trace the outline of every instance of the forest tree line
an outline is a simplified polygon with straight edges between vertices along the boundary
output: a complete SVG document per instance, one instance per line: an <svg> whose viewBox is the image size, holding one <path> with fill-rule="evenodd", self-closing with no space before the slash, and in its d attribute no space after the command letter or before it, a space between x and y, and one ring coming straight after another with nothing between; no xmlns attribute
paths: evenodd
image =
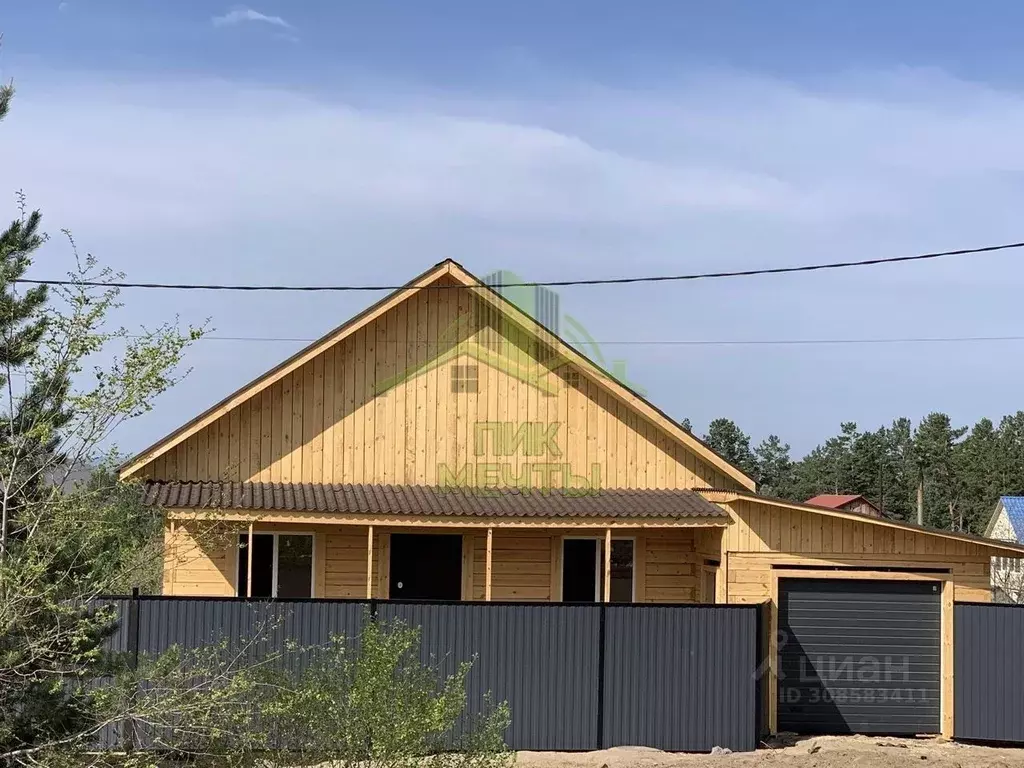
<svg viewBox="0 0 1024 768"><path fill-rule="evenodd" d="M774 434L754 446L739 426L726 417L713 420L703 438L714 450L755 479L762 494L800 502L819 494L859 494L865 496L889 518L916 523L919 494L925 526L982 535L1000 495L1024 495L1024 411L1002 417L998 424L984 417L972 427L955 425L946 413L931 413L915 425L910 418L899 418L873 431L861 431L855 422L842 423L838 432L798 460L791 456L790 445ZM688 419L681 425L690 430Z"/></svg>

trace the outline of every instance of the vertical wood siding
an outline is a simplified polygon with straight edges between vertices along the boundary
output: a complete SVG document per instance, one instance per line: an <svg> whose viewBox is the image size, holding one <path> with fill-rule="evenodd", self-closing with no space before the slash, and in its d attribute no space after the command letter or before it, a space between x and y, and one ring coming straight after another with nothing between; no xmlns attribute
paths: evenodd
<svg viewBox="0 0 1024 768"><path fill-rule="evenodd" d="M504 485L512 478L526 478L539 485L537 462L568 464L572 474L596 480L600 487L646 488L737 487L736 483L580 373L578 386L563 379L564 365L553 360L527 331L505 322L493 329L468 291L425 289L146 465L138 474L151 479L337 483L350 482L435 484L442 480L439 464L456 476L466 469L470 482L484 471ZM477 424L508 423L513 431L530 422L554 428L553 449L532 457L520 444L511 455L493 449L492 434ZM454 365L473 365L477 370L478 392L452 393L452 370ZM561 485L561 474L556 472L553 484Z"/></svg>
<svg viewBox="0 0 1024 768"><path fill-rule="evenodd" d="M722 505L731 511L734 522L724 533L723 547L727 554L728 602L760 602L769 599L772 565L846 565L852 567L914 567L949 568L954 578L956 601L987 601L991 600L990 581L990 562L987 549L981 545L910 531L899 530L871 523L826 516L809 511L789 510L748 500L740 500Z"/></svg>

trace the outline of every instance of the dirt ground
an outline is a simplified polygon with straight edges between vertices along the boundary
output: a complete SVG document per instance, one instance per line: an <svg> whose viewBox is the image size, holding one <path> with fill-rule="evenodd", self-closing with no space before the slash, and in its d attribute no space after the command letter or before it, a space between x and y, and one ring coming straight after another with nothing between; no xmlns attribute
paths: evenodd
<svg viewBox="0 0 1024 768"><path fill-rule="evenodd" d="M1024 766L1024 749L993 748L947 742L940 739L907 739L856 736L852 737L816 737L794 741L749 753L711 755L675 754L642 747L623 747L586 753L519 752L516 768L711 768L769 768L903 768L927 766L931 768L991 768L997 766Z"/></svg>

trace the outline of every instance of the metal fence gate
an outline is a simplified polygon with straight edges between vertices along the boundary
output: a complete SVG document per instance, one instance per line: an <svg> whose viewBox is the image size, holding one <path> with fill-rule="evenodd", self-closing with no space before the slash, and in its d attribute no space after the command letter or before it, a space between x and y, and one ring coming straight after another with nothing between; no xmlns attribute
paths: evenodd
<svg viewBox="0 0 1024 768"><path fill-rule="evenodd" d="M999 742L1024 742L1024 606L1003 604L959 603L954 606L954 657L955 701L954 732L957 739Z"/></svg>

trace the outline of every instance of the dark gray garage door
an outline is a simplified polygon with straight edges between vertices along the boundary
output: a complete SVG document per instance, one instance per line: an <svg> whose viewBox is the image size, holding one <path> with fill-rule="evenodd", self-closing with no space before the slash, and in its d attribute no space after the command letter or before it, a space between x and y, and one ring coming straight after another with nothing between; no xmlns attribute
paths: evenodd
<svg viewBox="0 0 1024 768"><path fill-rule="evenodd" d="M909 581L782 579L779 586L779 639L778 730L810 734L830 733L911 734L939 733L940 727L940 687L941 585L935 582Z"/></svg>

